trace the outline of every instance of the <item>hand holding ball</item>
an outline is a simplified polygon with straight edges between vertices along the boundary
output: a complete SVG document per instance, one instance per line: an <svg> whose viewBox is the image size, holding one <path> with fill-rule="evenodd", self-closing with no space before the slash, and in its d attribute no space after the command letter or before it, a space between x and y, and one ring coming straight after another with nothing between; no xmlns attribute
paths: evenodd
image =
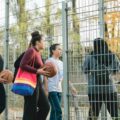
<svg viewBox="0 0 120 120"><path fill-rule="evenodd" d="M13 73L9 70L3 70L0 74L0 78L2 78L6 80L5 84L6 83L11 83L13 80Z"/></svg>
<svg viewBox="0 0 120 120"><path fill-rule="evenodd" d="M50 62L46 62L44 66L46 68L44 70L48 72L49 72L49 76L47 77L52 77L56 75L57 73L57 69L55 65L53 64L55 63Z"/></svg>

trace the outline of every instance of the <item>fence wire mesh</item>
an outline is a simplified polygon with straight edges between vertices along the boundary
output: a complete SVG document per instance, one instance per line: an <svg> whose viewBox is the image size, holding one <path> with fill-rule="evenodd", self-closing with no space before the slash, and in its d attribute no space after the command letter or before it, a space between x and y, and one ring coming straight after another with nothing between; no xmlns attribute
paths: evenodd
<svg viewBox="0 0 120 120"><path fill-rule="evenodd" d="M97 63L91 63L92 59L92 56L90 60L90 61L85 62L86 61L86 57L91 56L91 52L94 50L93 41L96 37L97 38L101 37L101 31L100 27L103 26L104 28L104 39L107 43L109 47L109 48L119 59L119 5L120 1L118 0L104 0L103 2L103 6L100 6L100 1L96 0L87 0L83 1L81 0L78 0L70 2L69 1L68 6L72 9L69 9L68 14L68 60L69 60L68 64L69 68L68 75L69 80L72 81L73 84L79 93L75 96L74 96L69 93L69 119L72 120L110 120L114 119L119 120L119 82L118 84L119 78L119 73L117 74L111 75L112 81L114 83L108 85L104 84L104 88L101 88L101 85L98 85L94 84L94 83L96 79L94 81L95 75L92 82L91 80L92 72L85 74L83 69L87 66L88 62L89 62L90 66L89 70L91 71L95 69L91 68ZM117 87L117 95L118 99L114 97L110 94L116 92L115 90L111 91L111 86ZM103 12L104 14L104 23L102 23L100 13ZM112 67L108 71L112 71L114 65L115 65L113 62ZM104 91L105 88L105 92L101 93L102 89ZM100 43L100 47L102 50L102 46ZM118 109L118 115L114 115L116 114ZM114 69L118 69L119 66L118 66ZM92 113L90 113L92 108L93 107ZM96 91L96 90L98 89L98 95ZM115 105L116 103L118 106L117 108ZM106 103L104 104L100 105L102 104L100 103ZM91 90L93 87L93 91ZM76 4L73 3L76 2Z"/></svg>
<svg viewBox="0 0 120 120"><path fill-rule="evenodd" d="M100 0L72 0L67 2L68 8L66 9L68 13L65 19L68 19L68 50L68 72L67 70L69 80L76 89L77 91L77 95L72 95L70 88L68 95L69 103L69 120L95 120L93 119L89 119L89 109L91 108L90 103L88 96L89 84L88 75L85 75L83 69L83 64L86 58L91 52L93 49L93 40L101 36L100 33L100 26L99 26L101 18L99 13L102 11L104 12L104 25L102 22L104 29L104 39L107 43L111 51L120 59L120 16L120 0L103 0L104 5L100 10ZM38 30L46 37L46 47L42 57L45 59L49 56L49 46L54 43L58 43L63 44L62 39L62 31L62 24L63 26L62 17L62 0L10 0L9 17L9 68L14 72L14 68L13 66L14 62L19 55L26 50L30 41L31 37L31 32ZM15 95L10 91L12 85L9 85L8 98L8 120L22 120L23 110L23 98L19 96ZM3 39L4 41L5 17L5 0L0 0L0 52L3 57L4 55L4 44ZM116 75L112 75L113 82L117 89L118 116L117 116L116 120L120 120L119 113L119 107L120 109L119 103L120 99L119 94L120 90L119 83L120 76L118 72ZM98 119L99 120L112 120L111 116L108 111L106 112L105 106L102 106ZM2 120L6 117L3 113L0 119ZM62 104L63 112L63 117L65 109ZM115 110L114 107L109 109ZM105 101L108 103L111 101ZM114 100L110 102L115 102Z"/></svg>
<svg viewBox="0 0 120 120"><path fill-rule="evenodd" d="M29 43L31 39L31 33L36 30L37 30L42 34L44 35L46 39L45 44L46 42L46 47L43 54L43 59L47 59L49 56L49 48L51 44L56 43L62 43L62 31L61 14L62 5L61 0L17 0L9 0L10 5L9 12L9 69L13 70L14 72L14 62L18 56L28 48ZM24 105L23 97L16 95L11 92L11 85L9 85L8 98L8 120L22 120L23 110L23 103ZM0 14L0 26L1 48L1 54L4 55L3 49L4 45L3 43L4 37L4 33L5 25L4 20L5 22L5 0L4 1L0 1L1 2L0 6L1 11ZM1 120L5 119L5 115L3 113Z"/></svg>

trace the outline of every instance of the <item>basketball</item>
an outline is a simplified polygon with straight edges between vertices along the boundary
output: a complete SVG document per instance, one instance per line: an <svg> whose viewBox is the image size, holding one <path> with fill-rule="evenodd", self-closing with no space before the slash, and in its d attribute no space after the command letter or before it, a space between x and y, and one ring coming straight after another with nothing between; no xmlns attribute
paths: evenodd
<svg viewBox="0 0 120 120"><path fill-rule="evenodd" d="M46 62L44 66L45 67L45 71L49 72L51 74L47 77L52 77L56 75L57 73L57 69L55 65L51 62Z"/></svg>
<svg viewBox="0 0 120 120"><path fill-rule="evenodd" d="M4 70L0 73L0 77L6 80L8 81L5 83L11 83L13 80L13 73L9 70Z"/></svg>

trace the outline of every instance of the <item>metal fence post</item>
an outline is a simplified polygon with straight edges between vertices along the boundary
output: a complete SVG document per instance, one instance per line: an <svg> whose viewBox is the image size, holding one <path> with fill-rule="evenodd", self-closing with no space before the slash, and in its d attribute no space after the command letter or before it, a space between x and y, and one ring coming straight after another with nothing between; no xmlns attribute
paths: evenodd
<svg viewBox="0 0 120 120"><path fill-rule="evenodd" d="M68 86L69 88L68 75L68 30L67 15L67 4L64 0L62 3L62 29L63 43L63 64L64 68L63 73L64 79L63 92L64 90L63 95L64 99L63 97L64 103L64 120L69 120L69 99L68 95L69 91Z"/></svg>
<svg viewBox="0 0 120 120"><path fill-rule="evenodd" d="M8 61L9 57L9 51L8 53L9 49L9 0L5 0L5 33L4 46L4 69L7 69L8 67L8 63L9 59ZM6 85L6 103L5 116L5 120L8 120L8 85Z"/></svg>
<svg viewBox="0 0 120 120"><path fill-rule="evenodd" d="M99 0L99 23L100 33L100 37L103 38L104 38L104 32L105 28L104 21L104 0Z"/></svg>
<svg viewBox="0 0 120 120"><path fill-rule="evenodd" d="M105 32L105 28L104 17L104 0L99 0L99 25L100 33L100 37L104 39ZM101 119L103 120L107 120L107 110L104 103L102 104L101 113Z"/></svg>

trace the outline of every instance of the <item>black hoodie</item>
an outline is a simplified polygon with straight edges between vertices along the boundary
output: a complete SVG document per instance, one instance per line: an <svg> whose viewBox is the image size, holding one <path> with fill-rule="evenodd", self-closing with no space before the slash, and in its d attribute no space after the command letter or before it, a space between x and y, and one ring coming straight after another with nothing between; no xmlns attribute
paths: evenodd
<svg viewBox="0 0 120 120"><path fill-rule="evenodd" d="M99 64L103 64L107 66L111 65L113 60L115 59L115 55L108 49L108 45L107 45L106 41L105 41L101 38L96 38L94 41L93 46L94 44L94 51L90 54L94 55L95 59L97 60Z"/></svg>

